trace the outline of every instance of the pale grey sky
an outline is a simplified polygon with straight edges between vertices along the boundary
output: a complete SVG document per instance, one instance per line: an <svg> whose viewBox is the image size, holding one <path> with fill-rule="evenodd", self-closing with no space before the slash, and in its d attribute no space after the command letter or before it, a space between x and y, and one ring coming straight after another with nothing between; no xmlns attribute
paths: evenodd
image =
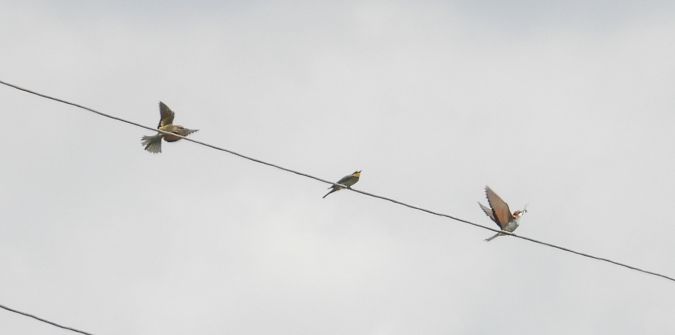
<svg viewBox="0 0 675 335"><path fill-rule="evenodd" d="M668 213L675 195L675 112L675 39L672 1L466 1L444 2L364 1L345 2L93 1L0 1L0 79L152 126L158 119L157 101L162 100L176 111L176 123L200 130L194 138L332 180L362 168L362 179L355 187L490 225L475 202L484 200L483 187L489 184L515 208L530 205L517 233L675 276L675 227ZM98 334L543 334L665 334L675 332L675 287L671 282L510 238L484 243L490 233L345 191L321 199L327 186L185 142L164 144L162 155L144 152L139 138L149 132L4 87L0 88L0 106L5 129L0 134L2 153L0 196L0 303ZM0 334L67 334L67 332L0 310Z"/></svg>

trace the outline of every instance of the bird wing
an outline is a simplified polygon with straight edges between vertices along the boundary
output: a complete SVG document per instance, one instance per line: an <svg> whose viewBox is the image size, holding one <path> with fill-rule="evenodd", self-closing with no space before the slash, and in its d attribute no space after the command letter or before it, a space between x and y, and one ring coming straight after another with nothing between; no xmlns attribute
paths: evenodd
<svg viewBox="0 0 675 335"><path fill-rule="evenodd" d="M495 222L499 225L501 229L504 229L511 220L512 219L512 215L509 208L507 203L500 198L492 189L486 186L485 190L486 194L489 204L492 209L494 219L496 219Z"/></svg>
<svg viewBox="0 0 675 335"><path fill-rule="evenodd" d="M351 176L351 175L343 177L341 179L336 182L336 184L337 184L345 185ZM341 187L334 185L332 185L328 188L341 188Z"/></svg>
<svg viewBox="0 0 675 335"><path fill-rule="evenodd" d="M492 209L491 209L479 202L478 203L480 207L486 215L492 219L500 228L501 230L501 227L496 219L495 218Z"/></svg>
<svg viewBox="0 0 675 335"><path fill-rule="evenodd" d="M160 101L159 103L160 111L160 121L158 125L158 129L159 128L163 126L172 124L174 119L174 113L167 105Z"/></svg>
<svg viewBox="0 0 675 335"><path fill-rule="evenodd" d="M342 177L339 181L336 182L339 184L346 185L351 178L354 177L351 175L350 175Z"/></svg>
<svg viewBox="0 0 675 335"><path fill-rule="evenodd" d="M341 184L346 186L349 187L355 184L359 179L359 177L353 175L349 175L342 178L338 181L338 184Z"/></svg>

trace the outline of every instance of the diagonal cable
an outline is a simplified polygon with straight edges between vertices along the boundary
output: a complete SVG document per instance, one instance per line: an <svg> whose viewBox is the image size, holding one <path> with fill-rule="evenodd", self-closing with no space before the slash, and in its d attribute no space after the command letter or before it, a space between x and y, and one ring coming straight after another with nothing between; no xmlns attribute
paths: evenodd
<svg viewBox="0 0 675 335"><path fill-rule="evenodd" d="M352 191L358 193L371 197L387 201L422 212L446 218L497 233L508 235L537 244L553 248L573 254L623 267L628 269L663 278L675 282L675 278L656 272L650 271L606 258L596 256L554 244L515 234L495 229L447 214L437 212L390 198L351 188L346 188ZM258 159L230 150L190 138L163 131L111 115L97 111L91 108L61 99L53 97L11 84L0 80L1 84L41 97L83 109L105 117L119 121L149 130L181 138L187 141L191 142L240 157L254 162L276 168L291 173L332 185L339 185L333 182L288 168Z"/></svg>
<svg viewBox="0 0 675 335"><path fill-rule="evenodd" d="M4 309L8 311L28 317L32 318L41 322L60 328L78 333L88 335L94 335L91 333L87 332L73 328L65 326L59 324L42 318L28 313L23 312L1 305L0 304L0 308Z"/></svg>

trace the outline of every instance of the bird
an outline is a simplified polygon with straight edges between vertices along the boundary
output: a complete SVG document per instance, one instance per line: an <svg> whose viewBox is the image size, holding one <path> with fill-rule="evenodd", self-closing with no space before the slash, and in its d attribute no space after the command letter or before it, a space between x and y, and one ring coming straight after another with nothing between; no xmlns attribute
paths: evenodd
<svg viewBox="0 0 675 335"><path fill-rule="evenodd" d="M361 170L357 170L351 174L344 177L335 183L341 185L333 185L330 187L328 187L332 190L330 191L322 197L324 198L326 197L330 194L345 188L351 188L351 186L358 182L361 174ZM342 185L344 186L339 186Z"/></svg>
<svg viewBox="0 0 675 335"><path fill-rule="evenodd" d="M159 103L160 115L160 120L157 129L182 136L186 136L190 134L199 131L197 130L189 129L179 125L174 125L173 122L175 114L166 104L160 101ZM167 135L159 132L155 135L151 136L143 136L141 141L146 150L152 153L161 153L161 140L163 139L168 142L174 142L179 140L182 138L171 135Z"/></svg>
<svg viewBox="0 0 675 335"><path fill-rule="evenodd" d="M512 213L509 208L507 203L488 186L486 186L485 189L486 196L490 207L485 206L479 202L478 203L480 207L485 213L489 217L497 224L502 231L511 232L515 231L519 225L519 221L524 214L527 213L527 209L518 210ZM496 237L506 235L506 234L500 232L484 240L489 242Z"/></svg>

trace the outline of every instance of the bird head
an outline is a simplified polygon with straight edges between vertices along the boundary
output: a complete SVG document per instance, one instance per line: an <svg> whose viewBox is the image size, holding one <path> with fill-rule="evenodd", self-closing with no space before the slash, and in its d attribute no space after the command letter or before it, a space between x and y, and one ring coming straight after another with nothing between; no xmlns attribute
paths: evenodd
<svg viewBox="0 0 675 335"><path fill-rule="evenodd" d="M520 219L524 214L528 212L527 207L527 205L526 204L522 210L516 210L513 214L513 215L516 219Z"/></svg>
<svg viewBox="0 0 675 335"><path fill-rule="evenodd" d="M353 171L352 176L359 177L360 177L361 171L362 170L358 170L354 172Z"/></svg>

